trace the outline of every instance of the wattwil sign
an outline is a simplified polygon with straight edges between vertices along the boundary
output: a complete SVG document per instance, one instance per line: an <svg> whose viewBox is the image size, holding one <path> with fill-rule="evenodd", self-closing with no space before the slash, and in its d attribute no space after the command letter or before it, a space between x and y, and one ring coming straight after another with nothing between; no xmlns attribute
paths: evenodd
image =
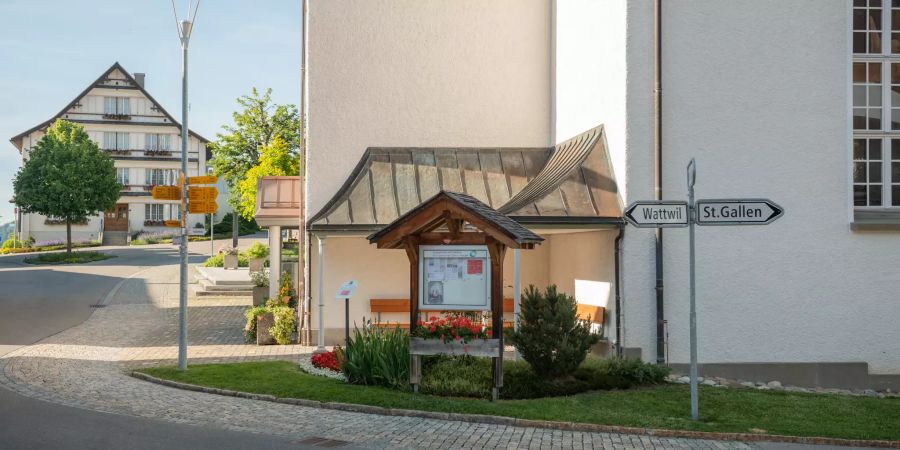
<svg viewBox="0 0 900 450"><path fill-rule="evenodd" d="M711 226L767 225L784 215L784 209L768 199L720 199L694 200L694 186L696 178L696 163L693 158L687 167L688 201L637 201L630 204L625 210L624 217L632 225L642 228L689 227L690 304L690 381L692 418L697 421L699 417L698 402L697 345L695 279L695 246L694 225Z"/></svg>

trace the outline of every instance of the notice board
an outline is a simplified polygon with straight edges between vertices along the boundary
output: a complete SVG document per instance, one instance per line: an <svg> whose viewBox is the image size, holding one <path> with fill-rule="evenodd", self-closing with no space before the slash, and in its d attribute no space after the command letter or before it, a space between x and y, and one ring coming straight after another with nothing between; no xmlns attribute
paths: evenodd
<svg viewBox="0 0 900 450"><path fill-rule="evenodd" d="M487 246L479 245L466 246L460 245L424 245L419 248L420 253L419 280L420 278L419 308L425 310L463 310L480 311L489 310L491 305L490 294L490 258Z"/></svg>

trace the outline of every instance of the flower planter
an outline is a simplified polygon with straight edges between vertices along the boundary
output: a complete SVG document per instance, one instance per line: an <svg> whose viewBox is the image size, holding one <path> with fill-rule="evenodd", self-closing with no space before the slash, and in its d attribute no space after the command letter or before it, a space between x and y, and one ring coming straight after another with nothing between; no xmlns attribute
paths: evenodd
<svg viewBox="0 0 900 450"><path fill-rule="evenodd" d="M270 312L257 316L257 345L271 345L276 343L269 331L274 324L274 315Z"/></svg>
<svg viewBox="0 0 900 450"><path fill-rule="evenodd" d="M483 357L500 357L501 355L499 339L473 339L466 343L459 341L450 341L446 343L439 339L428 339L416 337L411 337L409 346L411 355L432 355L436 354L467 355Z"/></svg>
<svg viewBox="0 0 900 450"><path fill-rule="evenodd" d="M248 261L249 271L252 272L258 272L264 269L265 258L253 258Z"/></svg>
<svg viewBox="0 0 900 450"><path fill-rule="evenodd" d="M254 286L252 289L253 302L253 306L260 306L264 305L268 294L269 288L268 286Z"/></svg>
<svg viewBox="0 0 900 450"><path fill-rule="evenodd" d="M223 265L224 269L238 269L238 256L230 254L225 254L223 258Z"/></svg>

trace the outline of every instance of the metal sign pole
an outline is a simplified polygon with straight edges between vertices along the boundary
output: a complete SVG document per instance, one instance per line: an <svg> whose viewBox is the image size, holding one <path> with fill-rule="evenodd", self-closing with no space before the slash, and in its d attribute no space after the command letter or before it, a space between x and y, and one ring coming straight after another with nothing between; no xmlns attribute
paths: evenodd
<svg viewBox="0 0 900 450"><path fill-rule="evenodd" d="M345 348L349 348L349 342L350 344L349 335L349 319L350 315L349 310L349 302L350 298L348 297L344 299L345 301Z"/></svg>
<svg viewBox="0 0 900 450"><path fill-rule="evenodd" d="M181 229L180 259L179 322L179 341L178 364L179 370L187 370L187 339L186 332L188 265L187 236L187 179L188 141L189 137L188 120L188 46L192 25L191 21L183 20L180 24L183 62L182 63L182 124L181 167L182 176L181 195L181 218L183 225Z"/></svg>
<svg viewBox="0 0 900 450"><path fill-rule="evenodd" d="M210 247L211 251L210 255L211 257L215 255L214 244L214 229L213 231L214 223L214 214L210 213L210 243L211 243Z"/></svg>
<svg viewBox="0 0 900 450"><path fill-rule="evenodd" d="M696 176L696 164L694 159L692 158L687 168L688 199L689 215L689 251L690 291L690 385L691 407L692 420L697 421L699 418L698 395L697 342L696 304L695 285L695 221L696 216L694 194L694 187Z"/></svg>

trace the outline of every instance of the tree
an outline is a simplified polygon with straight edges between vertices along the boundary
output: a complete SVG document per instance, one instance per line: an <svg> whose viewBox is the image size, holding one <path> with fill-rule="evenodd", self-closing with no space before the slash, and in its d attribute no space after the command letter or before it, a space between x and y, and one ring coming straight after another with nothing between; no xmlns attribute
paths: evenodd
<svg viewBox="0 0 900 450"><path fill-rule="evenodd" d="M31 150L27 158L13 180L16 205L26 213L37 213L50 217L64 219L66 223L67 241L66 249L69 254L72 248L71 224L113 207L119 198L122 187L117 181L113 160L102 151L80 125L63 120L57 120Z"/></svg>
<svg viewBox="0 0 900 450"><path fill-rule="evenodd" d="M238 185L236 191L239 201L237 209L242 216L248 220L253 218L255 214L257 182L262 176L290 176L299 175L299 159L289 151L287 142L279 136L275 136L271 143L263 147L257 164L248 170Z"/></svg>
<svg viewBox="0 0 900 450"><path fill-rule="evenodd" d="M277 136L284 141L288 155L295 160L299 158L301 123L300 115L295 105L274 105L271 100L271 89L266 89L262 96L254 87L250 94L238 98L237 102L242 109L233 113L234 126L223 126L224 133L218 133L216 142L210 144L212 159L211 163L215 173L225 179L231 191L230 203L236 210L240 209L241 198L237 188L249 170L259 164L261 149L271 146Z"/></svg>

